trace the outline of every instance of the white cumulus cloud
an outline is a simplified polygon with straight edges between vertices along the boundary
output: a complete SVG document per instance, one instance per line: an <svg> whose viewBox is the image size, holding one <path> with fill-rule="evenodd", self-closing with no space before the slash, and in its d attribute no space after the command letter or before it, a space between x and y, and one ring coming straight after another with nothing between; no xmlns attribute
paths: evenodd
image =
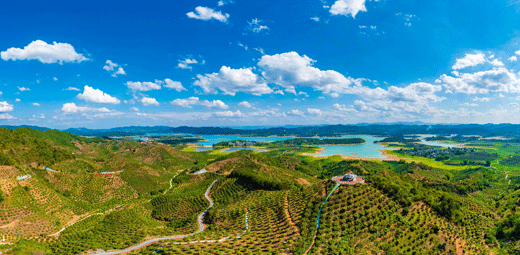
<svg viewBox="0 0 520 255"><path fill-rule="evenodd" d="M5 120L10 120L17 119L11 115L6 113L2 113L1 115L0 113L0 119Z"/></svg>
<svg viewBox="0 0 520 255"><path fill-rule="evenodd" d="M486 62L485 54L480 52L478 52L474 54L466 54L465 57L456 60L456 62L452 67L453 70L458 70L463 69L467 67L478 66L476 65L482 64Z"/></svg>
<svg viewBox="0 0 520 255"><path fill-rule="evenodd" d="M160 105L158 101L154 98L146 97L144 97L140 100L141 102L144 106L148 106L153 105L158 106Z"/></svg>
<svg viewBox="0 0 520 255"><path fill-rule="evenodd" d="M167 78L167 79L164 80L165 84L164 87L171 89L173 89L179 92L183 90L187 90L182 86L181 82L177 81L172 81L172 80Z"/></svg>
<svg viewBox="0 0 520 255"><path fill-rule="evenodd" d="M112 112L112 111L104 107L100 108L96 108L85 106L78 106L74 103L65 103L62 108L62 110L65 114L76 113L96 112L103 113L108 113Z"/></svg>
<svg viewBox="0 0 520 255"><path fill-rule="evenodd" d="M201 87L205 93L212 93L216 94L219 90L226 94L234 96L237 92L242 92L255 95L269 94L273 92L273 91L261 77L254 73L249 68L233 69L229 67L223 66L218 73L207 74L203 75L197 75L198 80L194 81L194 85Z"/></svg>
<svg viewBox="0 0 520 255"><path fill-rule="evenodd" d="M334 15L343 15L345 16L350 15L354 18L360 11L362 12L366 12L367 10L365 6L365 0L338 0L331 6L329 12Z"/></svg>
<svg viewBox="0 0 520 255"><path fill-rule="evenodd" d="M215 117L224 118L241 118L246 116L243 114L238 110L236 112L228 111L221 112L217 112L213 113Z"/></svg>
<svg viewBox="0 0 520 255"><path fill-rule="evenodd" d="M0 102L0 112L9 112L13 111L13 105L10 104L5 101L4 102Z"/></svg>
<svg viewBox="0 0 520 255"><path fill-rule="evenodd" d="M308 108L307 111L309 114L314 115L322 115L323 113L320 109Z"/></svg>
<svg viewBox="0 0 520 255"><path fill-rule="evenodd" d="M38 103L32 103L33 106L42 106Z"/></svg>
<svg viewBox="0 0 520 255"><path fill-rule="evenodd" d="M304 113L298 110L294 109L295 110L290 110L287 114L287 115L294 116L304 116Z"/></svg>
<svg viewBox="0 0 520 255"><path fill-rule="evenodd" d="M111 61L112 60L107 60L105 66L103 66L103 69L111 73L112 73L111 77L117 77L117 75L126 75L126 73L122 67L118 64Z"/></svg>
<svg viewBox="0 0 520 255"><path fill-rule="evenodd" d="M129 81L126 83L127 87L133 91L143 91L160 90L161 88L161 84L164 82L160 80L155 80L155 82L135 82Z"/></svg>
<svg viewBox="0 0 520 255"><path fill-rule="evenodd" d="M327 94L335 93L346 93L350 85L353 83L354 79L348 78L337 72L332 70L323 71L312 66L316 61L310 58L305 55L301 56L296 52L290 52L274 55L263 55L257 65L264 70L262 74L267 81L281 86L285 88L287 92L296 93L294 89L295 85L314 88Z"/></svg>
<svg viewBox="0 0 520 255"><path fill-rule="evenodd" d="M204 106L208 108L224 109L228 109L230 107L220 100L215 100L211 101L205 100L201 100L197 97L189 97L191 98L183 99L176 99L171 102L171 104L179 106L186 108L192 108L192 106L197 105Z"/></svg>
<svg viewBox="0 0 520 255"><path fill-rule="evenodd" d="M24 91L30 91L30 89L25 87L18 87L20 86L17 87L19 91L23 92Z"/></svg>
<svg viewBox="0 0 520 255"><path fill-rule="evenodd" d="M249 102L245 101L242 102L237 105L247 108L252 108L252 106Z"/></svg>
<svg viewBox="0 0 520 255"><path fill-rule="evenodd" d="M84 92L77 95L77 98L89 102L99 103L116 104L120 104L120 100L105 93L99 89L94 89L94 88L87 85L85 85L84 88Z"/></svg>
<svg viewBox="0 0 520 255"><path fill-rule="evenodd" d="M179 60L178 60L179 62L177 67L183 69L192 69L192 65L200 63L195 59L185 58L187 59Z"/></svg>
<svg viewBox="0 0 520 255"><path fill-rule="evenodd" d="M195 8L195 12L188 12L186 15L190 18L192 18L202 20L209 20L213 19L217 20L221 22L227 22L229 15L228 13L223 14L219 11L215 11L213 8L199 6Z"/></svg>
<svg viewBox="0 0 520 255"><path fill-rule="evenodd" d="M54 63L58 62L61 64L64 62L81 62L89 59L80 54L76 52L73 46L67 43L61 43L53 42L53 44L48 44L41 40L37 40L32 42L26 46L22 49L13 47L1 52L0 55L3 60L37 60L43 63Z"/></svg>
<svg viewBox="0 0 520 255"><path fill-rule="evenodd" d="M474 94L479 93L483 94L491 92L520 92L520 80L515 73L512 73L502 67L500 68L496 68L489 70L472 73L463 73L456 77L448 76L444 73L440 78L446 88L456 92L459 92L469 94Z"/></svg>

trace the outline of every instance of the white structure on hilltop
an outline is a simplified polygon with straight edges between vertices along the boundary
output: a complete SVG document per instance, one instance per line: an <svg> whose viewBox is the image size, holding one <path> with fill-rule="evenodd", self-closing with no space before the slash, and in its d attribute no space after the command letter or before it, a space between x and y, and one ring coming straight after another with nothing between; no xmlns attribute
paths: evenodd
<svg viewBox="0 0 520 255"><path fill-rule="evenodd" d="M352 182L356 180L357 179L357 175L353 174L345 174L341 180L341 181L348 182Z"/></svg>

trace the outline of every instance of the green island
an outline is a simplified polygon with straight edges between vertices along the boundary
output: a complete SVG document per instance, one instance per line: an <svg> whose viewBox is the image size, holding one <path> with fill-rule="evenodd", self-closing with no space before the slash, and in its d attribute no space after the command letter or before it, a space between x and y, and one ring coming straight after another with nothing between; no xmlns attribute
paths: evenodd
<svg viewBox="0 0 520 255"><path fill-rule="evenodd" d="M146 141L130 139L87 138L56 130L42 131L27 128L11 129L0 128L0 214L1 252L11 254L114 254L128 250L126 254L455 254L514 254L520 252L520 213L517 209L520 196L520 140L467 139L461 148L448 148L429 146L395 137L383 140L383 144L398 146L391 153L401 159L396 161L358 160L344 160L337 156L322 158L302 156L303 152L313 151L312 145L365 143L363 139L333 139L299 138L267 143L241 144L269 148L266 152L240 150L230 153L188 151L184 138L157 138ZM351 185L340 185L330 179L348 173L363 177L363 182ZM228 147L241 141L229 141L215 145ZM460 136L449 140L461 143ZM181 141L169 143L164 140Z"/></svg>

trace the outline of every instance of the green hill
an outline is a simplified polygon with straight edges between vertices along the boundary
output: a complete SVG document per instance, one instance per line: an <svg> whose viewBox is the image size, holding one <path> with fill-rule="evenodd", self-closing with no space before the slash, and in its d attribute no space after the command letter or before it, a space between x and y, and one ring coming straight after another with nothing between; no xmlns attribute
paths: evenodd
<svg viewBox="0 0 520 255"><path fill-rule="evenodd" d="M307 251L311 254L514 254L520 252L519 225L520 174L514 160L497 161L486 167L449 168L435 167L411 161L387 162L355 160L342 160L338 157L313 158L289 154L277 148L265 153L241 151L231 153L209 152L187 152L182 145L167 145L154 142L140 142L130 139L85 138L54 130L40 131L23 128L12 130L0 129L0 234L7 244L0 246L2 253L29 254L40 252L47 254L75 254L98 249L122 249L153 238L194 233L199 229L198 217L210 204L204 193L214 183L208 194L214 205L203 218L204 231L178 240L164 240L132 252L136 254L302 254ZM366 183L353 186L342 186L334 190L336 185L330 177L351 173L365 177ZM501 159L507 159L510 148L500 148ZM205 173L193 171L205 168Z"/></svg>

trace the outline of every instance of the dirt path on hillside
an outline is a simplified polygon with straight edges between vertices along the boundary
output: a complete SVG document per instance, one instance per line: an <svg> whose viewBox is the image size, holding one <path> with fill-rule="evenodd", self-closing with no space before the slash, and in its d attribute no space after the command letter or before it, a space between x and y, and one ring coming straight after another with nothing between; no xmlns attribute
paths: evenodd
<svg viewBox="0 0 520 255"><path fill-rule="evenodd" d="M197 219L199 226L199 230L193 233L184 235L179 235L169 236L151 239L135 245L125 249L107 252L95 253L98 254L107 255L124 254L132 252L132 251L140 249L152 244L163 240L180 239L194 235L202 232L205 230L205 226L203 223L203 218L207 213L214 205L213 200L209 196L210 191L213 186L218 180L217 178L208 188L205 193L205 197L210 203L209 207L203 212L199 215ZM217 240L208 240L204 242L211 242ZM247 215L246 217L246 224L247 222ZM201 242L200 240L196 242Z"/></svg>

